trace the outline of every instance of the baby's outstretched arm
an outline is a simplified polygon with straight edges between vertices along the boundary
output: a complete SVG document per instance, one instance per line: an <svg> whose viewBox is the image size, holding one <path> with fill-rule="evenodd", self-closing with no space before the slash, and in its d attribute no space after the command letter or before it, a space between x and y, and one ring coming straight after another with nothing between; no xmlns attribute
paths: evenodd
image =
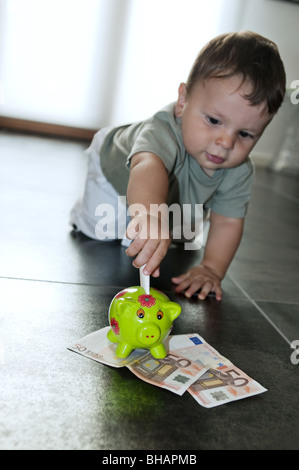
<svg viewBox="0 0 299 470"><path fill-rule="evenodd" d="M197 297L201 300L205 299L210 292L214 292L217 300L221 300L222 296L221 282L237 250L243 234L244 219L230 218L211 212L210 221L210 230L205 249L204 257L200 265L177 277L171 279L177 286L175 291L179 293L184 292L187 297L191 297L197 290L202 289Z"/></svg>
<svg viewBox="0 0 299 470"><path fill-rule="evenodd" d="M146 152L142 152L133 156L131 161L130 176L127 193L129 207L132 218L127 228L127 237L133 240L131 244L126 251L127 255L132 257L137 256L134 260L133 265L138 268L146 264L144 272L155 277L159 276L160 270L159 271L160 264L167 252L171 242L168 223L168 213L166 204L169 184L167 171L162 161L157 155ZM160 211L156 211L159 206Z"/></svg>

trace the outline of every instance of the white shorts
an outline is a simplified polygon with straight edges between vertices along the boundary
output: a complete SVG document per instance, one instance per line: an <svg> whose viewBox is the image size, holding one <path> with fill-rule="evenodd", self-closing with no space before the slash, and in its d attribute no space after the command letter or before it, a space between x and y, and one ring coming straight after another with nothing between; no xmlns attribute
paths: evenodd
<svg viewBox="0 0 299 470"><path fill-rule="evenodd" d="M120 198L118 194L110 182L108 182L102 171L100 163L100 150L105 137L110 128L104 128L97 132L94 137L90 146L86 152L88 156L88 169L83 197L75 204L71 211L70 218L70 224L89 237L98 240L114 240L118 238L126 240L126 227L130 219L127 215L127 211L126 198ZM106 205L112 209L103 214ZM105 239L102 234L106 234Z"/></svg>

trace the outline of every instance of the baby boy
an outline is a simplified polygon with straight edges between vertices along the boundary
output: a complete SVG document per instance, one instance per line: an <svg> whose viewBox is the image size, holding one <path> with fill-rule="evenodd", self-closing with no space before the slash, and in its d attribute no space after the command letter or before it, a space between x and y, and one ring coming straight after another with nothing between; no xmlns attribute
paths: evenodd
<svg viewBox="0 0 299 470"><path fill-rule="evenodd" d="M171 277L177 292L183 292L188 298L199 290L198 298L203 300L212 291L219 301L222 297L221 283L241 241L247 208L250 198L254 172L254 167L249 154L280 107L284 98L286 83L284 67L276 45L271 41L253 32L246 32L223 34L210 41L199 53L186 83L180 85L176 102L167 106L145 121L119 127L103 129L96 134L89 150L89 167L84 196L73 209L70 222L88 236L99 239L99 205L115 201L116 217L120 219L125 213L130 216L125 236L132 241L126 251L129 256L134 258L133 265L138 268L144 265L144 273L155 277L159 276L161 263L166 255L172 240L173 232L170 228L167 208L174 204L194 206L202 203L205 213L209 214L210 226L201 263L177 277ZM123 206L117 202L120 196L125 196ZM158 213L152 207L165 208ZM133 210L138 204L139 211Z"/></svg>

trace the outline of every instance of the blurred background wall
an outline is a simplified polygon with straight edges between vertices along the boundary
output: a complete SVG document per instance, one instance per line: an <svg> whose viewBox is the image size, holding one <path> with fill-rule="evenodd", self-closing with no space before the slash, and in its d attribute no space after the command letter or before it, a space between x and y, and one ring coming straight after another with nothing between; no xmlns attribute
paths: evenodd
<svg viewBox="0 0 299 470"><path fill-rule="evenodd" d="M214 36L224 32L250 29L268 37L277 43L286 66L288 86L299 77L299 5L282 0L186 0L0 0L0 116L44 122L90 129L98 129L104 126L131 122L148 117L157 110L175 99L180 82L185 81L194 60L202 46ZM286 124L283 109L269 127L254 151L255 158L262 164L267 164L279 144Z"/></svg>

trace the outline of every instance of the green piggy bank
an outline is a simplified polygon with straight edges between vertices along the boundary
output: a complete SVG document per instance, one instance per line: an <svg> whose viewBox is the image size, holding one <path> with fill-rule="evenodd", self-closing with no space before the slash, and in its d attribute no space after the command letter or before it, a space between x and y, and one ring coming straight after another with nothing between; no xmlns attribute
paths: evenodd
<svg viewBox="0 0 299 470"><path fill-rule="evenodd" d="M153 357L160 359L164 358L167 353L163 342L168 335L172 327L173 321L181 314L181 308L178 303L173 302L163 293L153 288L150 289L149 296L141 286L124 289L112 299L109 309L109 321L111 328L108 333L107 338L114 343L118 343L116 350L116 355L121 358L125 358L135 349L149 349Z"/></svg>

